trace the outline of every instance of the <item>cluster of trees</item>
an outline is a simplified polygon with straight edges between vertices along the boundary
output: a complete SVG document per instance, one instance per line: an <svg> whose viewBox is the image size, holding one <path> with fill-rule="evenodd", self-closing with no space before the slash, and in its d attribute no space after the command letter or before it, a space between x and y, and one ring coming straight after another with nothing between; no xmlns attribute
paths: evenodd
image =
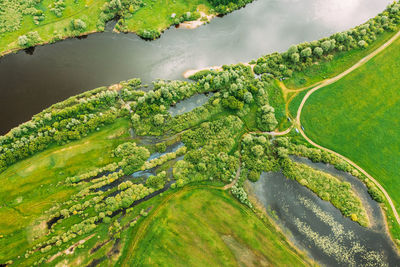
<svg viewBox="0 0 400 267"><path fill-rule="evenodd" d="M72 20L71 21L71 29L74 31L81 32L85 31L85 30L87 26L85 22L83 20L79 19L74 19Z"/></svg>
<svg viewBox="0 0 400 267"><path fill-rule="evenodd" d="M368 218L360 200L351 189L351 185L347 182L343 182L336 178L326 173L314 169L306 165L293 162L288 158L287 158L280 161L283 174L287 177L296 180L301 184L307 187L317 194L322 199L330 202L341 211L343 215L348 217L364 226L368 226Z"/></svg>
<svg viewBox="0 0 400 267"><path fill-rule="evenodd" d="M256 182L260 177L262 171L266 172L280 169L278 168L279 165L276 159L272 154L271 143L267 136L262 135L246 134L243 138L241 144L242 175L245 174L245 177L251 181Z"/></svg>
<svg viewBox="0 0 400 267"><path fill-rule="evenodd" d="M30 32L25 35L23 35L19 36L17 41L18 45L24 48L31 47L35 45L40 42L41 42L41 39L37 31L32 31L34 32Z"/></svg>
<svg viewBox="0 0 400 267"><path fill-rule="evenodd" d="M120 145L116 148L114 153L116 157L122 157L121 166L122 164L122 169L125 175L129 175L140 169L149 157L150 153L146 148L141 146L137 146L136 143L131 142L127 142Z"/></svg>
<svg viewBox="0 0 400 267"><path fill-rule="evenodd" d="M275 129L278 123L275 117L275 109L267 104L258 109L257 124L258 128L263 131L271 131Z"/></svg>
<svg viewBox="0 0 400 267"><path fill-rule="evenodd" d="M372 198L378 202L384 202L384 197L382 193L365 175L361 173L344 160L337 156L328 152L315 148L310 148L303 145L297 145L292 142L290 142L288 138L284 137L280 137L274 140L276 145L280 150L285 149L287 152L287 154L295 155L309 158L314 162L322 162L333 165L336 169L347 172L364 182L368 189L368 191Z"/></svg>
<svg viewBox="0 0 400 267"><path fill-rule="evenodd" d="M253 1L254 0L209 0L209 1L214 7L216 12L220 14L226 14L238 9Z"/></svg>
<svg viewBox="0 0 400 267"><path fill-rule="evenodd" d="M149 187L153 188L156 190L157 190L164 187L167 177L167 173L164 171L163 171L154 176L149 176L146 181L146 185Z"/></svg>
<svg viewBox="0 0 400 267"><path fill-rule="evenodd" d="M195 125L200 121L206 120L212 116L225 110L235 113L243 119L249 114L252 106L256 105L260 107L260 129L273 128L276 124L276 120L274 116L274 110L267 110L263 113L264 106L268 104L268 96L266 88L270 84L266 81L260 81L255 79L250 67L242 65L234 66L223 66L223 70L218 72L212 71L207 71L197 74L192 77L196 82L192 83L173 81L174 82L158 81L154 83L154 89L137 98L137 100L132 101L131 108L134 114L131 117L136 133L140 135L160 135L168 131L178 132L178 131ZM168 111L169 106L174 104L197 93L206 93L208 92L217 92L210 98L208 103L190 112L175 117L171 117Z"/></svg>
<svg viewBox="0 0 400 267"><path fill-rule="evenodd" d="M34 116L32 120L13 129L5 135L0 137L0 172L10 165L21 159L25 158L38 152L43 150L53 143L64 144L70 141L79 139L91 132L98 130L104 125L113 123L117 117L124 115L121 109L117 109L119 96L117 92L109 90L102 89L93 94L89 93L83 96L79 96L65 101L67 103L59 103Z"/></svg>
<svg viewBox="0 0 400 267"><path fill-rule="evenodd" d="M134 13L142 7L146 5L142 0L111 0L105 3L101 9L102 11L99 17L97 24L97 28L100 30L104 30L104 26L106 22L116 17L120 18L117 23L115 28L120 31L124 31L128 29L125 24L125 20L131 17L133 13Z"/></svg>
<svg viewBox="0 0 400 267"><path fill-rule="evenodd" d="M157 166L159 166L169 161L185 154L187 150L188 149L184 146L182 147L180 147L177 151L173 152L167 153L158 158L153 159L145 162L141 168L141 170L146 170L151 169Z"/></svg>
<svg viewBox="0 0 400 267"><path fill-rule="evenodd" d="M105 205L104 207L105 211L113 212L121 209L125 209L132 205L134 201L141 199L150 194L154 192L154 189L145 186L141 184L134 184L129 181L119 184L120 191L116 196L112 196L105 198Z"/></svg>
<svg viewBox="0 0 400 267"><path fill-rule="evenodd" d="M199 12L195 11L193 12L187 12L183 14L179 17L177 17L175 13L171 14L171 18L173 22L173 24L177 25L185 21L193 21L199 19L201 16Z"/></svg>
<svg viewBox="0 0 400 267"><path fill-rule="evenodd" d="M67 183L78 183L82 181L86 181L90 180L95 179L113 172L117 170L120 166L119 164L115 163L111 163L107 165L90 171L76 176L68 177L66 180Z"/></svg>
<svg viewBox="0 0 400 267"><path fill-rule="evenodd" d="M233 185L235 186L232 186L231 191L232 195L237 198L240 202L250 207L251 208L253 207L252 203L248 200L248 196L246 192L243 187L238 187L237 185Z"/></svg>
<svg viewBox="0 0 400 267"><path fill-rule="evenodd" d="M343 51L348 51L353 49L364 48L376 40L377 36L385 31L393 31L400 22L399 3L393 3L382 13L371 19L367 22L352 29L347 31L334 34L331 36L323 39L291 46L285 53L274 53L258 59L254 68L255 73L260 74L266 73L278 78L283 77L290 77L294 71L300 71L310 66L316 61L325 60L331 60L334 54Z"/></svg>
<svg viewBox="0 0 400 267"><path fill-rule="evenodd" d="M7 32L13 32L19 30L24 16L28 15L33 16L34 22L44 20L43 13L37 6L42 0L4 0L0 2L0 34Z"/></svg>
<svg viewBox="0 0 400 267"><path fill-rule="evenodd" d="M61 17L63 14L63 10L65 9L66 5L64 0L56 0L51 6L50 11L54 13L57 17Z"/></svg>
<svg viewBox="0 0 400 267"><path fill-rule="evenodd" d="M232 154L235 150L236 142L240 136L240 132L243 127L243 122L236 116L229 116L224 118L210 122L203 123L197 128L186 131L182 136L182 140L187 148L187 152L184 159L176 163L173 169L173 175L177 182L178 186L194 181L214 179L228 182L234 179L239 163L238 157Z"/></svg>

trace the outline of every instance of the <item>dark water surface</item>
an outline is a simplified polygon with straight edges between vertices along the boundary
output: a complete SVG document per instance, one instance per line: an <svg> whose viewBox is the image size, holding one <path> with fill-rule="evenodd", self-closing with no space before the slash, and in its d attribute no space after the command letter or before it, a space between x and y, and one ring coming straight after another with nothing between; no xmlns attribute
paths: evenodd
<svg viewBox="0 0 400 267"><path fill-rule="evenodd" d="M296 181L288 179L280 173L263 173L259 181L251 185L253 190L260 201L270 213L275 214L275 219L283 228L286 233L300 249L304 250L319 263L325 266L400 266L400 257L396 252L393 243L385 232L385 225L382 212L377 202L373 201L368 194L365 186L356 178L346 173L337 170L332 166L324 164L316 164L306 159L296 158L295 160L309 165L314 168L322 170L350 183L357 193L368 211L373 223L371 228L365 228L345 217L330 203L322 200L311 191L301 185Z"/></svg>
<svg viewBox="0 0 400 267"><path fill-rule="evenodd" d="M11 128L29 119L34 115L50 105L86 90L136 77L142 78L147 83L157 78L172 79L180 79L185 70L208 66L250 61L270 52L286 50L290 45L321 38L335 32L347 29L364 22L383 10L390 0L258 0L240 10L221 18L216 18L209 24L193 30L171 28L164 33L160 39L150 42L142 40L133 34L117 34L109 32L90 35L85 39L69 39L55 44L37 47L32 55L22 52L0 58L0 134L7 132Z"/></svg>

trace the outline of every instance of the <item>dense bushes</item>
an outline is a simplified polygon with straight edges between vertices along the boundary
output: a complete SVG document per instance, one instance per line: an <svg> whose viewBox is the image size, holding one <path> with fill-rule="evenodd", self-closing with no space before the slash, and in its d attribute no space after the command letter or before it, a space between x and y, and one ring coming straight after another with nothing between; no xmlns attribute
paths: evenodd
<svg viewBox="0 0 400 267"><path fill-rule="evenodd" d="M26 48L29 47L33 46L41 42L41 39L37 31L34 32L30 32L25 35L19 36L17 41L19 46Z"/></svg>
<svg viewBox="0 0 400 267"><path fill-rule="evenodd" d="M350 30L334 34L332 36L308 43L309 42L291 46L285 53L275 53L259 58L256 63L254 70L256 74L262 74L264 73L272 75L277 78L286 77L290 77L294 71L301 71L310 66L315 62L322 60L331 60L334 54L339 52L352 50L353 49L364 48L376 40L376 37L385 31L391 31L395 30L400 21L399 3L393 3L382 13L371 19L367 22Z"/></svg>
<svg viewBox="0 0 400 267"><path fill-rule="evenodd" d="M94 92L88 92L79 96L71 98L63 102L57 104L34 116L32 120L13 129L5 135L0 137L0 171L2 171L8 166L18 161L46 148L53 143L64 144L70 141L77 140L98 129L104 125L113 123L122 111L114 108L118 103L119 96L117 92L108 90L105 88L94 89Z"/></svg>
<svg viewBox="0 0 400 267"><path fill-rule="evenodd" d="M125 175L129 175L138 170L142 167L145 162L149 157L150 156L150 152L144 147L138 146L134 143L130 142L127 142L120 145L116 148L114 153L116 157L121 157L123 158L122 163L122 168Z"/></svg>
<svg viewBox="0 0 400 267"><path fill-rule="evenodd" d="M29 15L33 16L34 22L37 23L44 19L42 10L36 8L37 4L39 4L41 0L5 0L0 2L0 34L7 32L12 32L20 29L22 19L25 15Z"/></svg>
<svg viewBox="0 0 400 267"><path fill-rule="evenodd" d="M346 182L342 182L336 178L326 173L319 171L300 163L294 163L289 159L283 159L281 163L283 173L286 177L297 180L301 184L307 187L316 193L321 198L324 200L329 201L336 207L346 216L359 223L364 226L368 226L369 223L368 218L360 200L351 189L351 185Z"/></svg>
<svg viewBox="0 0 400 267"><path fill-rule="evenodd" d="M220 14L226 14L240 8L244 6L248 3L252 2L254 0L209 0L210 3L215 7L215 11Z"/></svg>

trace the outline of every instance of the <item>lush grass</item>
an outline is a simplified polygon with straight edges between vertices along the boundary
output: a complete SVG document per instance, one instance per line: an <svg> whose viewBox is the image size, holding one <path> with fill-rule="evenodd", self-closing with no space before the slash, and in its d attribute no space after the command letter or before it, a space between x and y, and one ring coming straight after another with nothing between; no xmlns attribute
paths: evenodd
<svg viewBox="0 0 400 267"><path fill-rule="evenodd" d="M400 175L399 171L400 145L400 77L398 73L400 66L400 40L398 40L364 65L339 81L331 85L321 89L310 97L303 110L302 119L306 134L317 143L334 150L353 160L378 180L390 195L398 211L400 212Z"/></svg>
<svg viewBox="0 0 400 267"><path fill-rule="evenodd" d="M36 7L44 12L45 19L37 25L33 23L33 16L28 15L23 16L20 29L12 32L7 32L0 34L0 56L22 48L17 45L18 37L32 31L37 31L42 40L40 43L46 43L53 42L57 35L59 40L75 35L71 32L70 25L72 19L81 19L85 22L87 27L81 34L83 34L100 31L96 25L100 15L102 7L107 0L85 0L81 1L69 0L65 0L66 6L61 17L56 17L49 7L54 1L52 0L44 0ZM206 0L147 0L143 0L144 6L134 13L130 17L125 19L125 24L129 32L137 32L141 30L155 30L162 31L174 24L170 14L175 13L177 18L188 12L192 12L197 10L202 11L208 14L211 7L210 3Z"/></svg>
<svg viewBox="0 0 400 267"><path fill-rule="evenodd" d="M364 57L379 47L392 37L396 33L392 32L385 32L378 36L376 41L375 41L369 46L365 49L354 49L350 51L340 52L335 54L333 60L329 61L323 61L310 67L305 70L301 72L294 72L292 78L284 80L285 85L289 88L300 88L312 85L318 82L331 77L335 76L349 68Z"/></svg>
<svg viewBox="0 0 400 267"><path fill-rule="evenodd" d="M46 227L44 213L55 204L68 199L78 188L58 183L64 181L68 177L91 168L99 167L112 162L111 152L119 143L123 142L127 134L128 120L120 120L112 125L81 140L62 146L56 146L10 166L7 170L0 174L0 235L4 235L0 240L0 262L16 255L20 255L32 240L34 235L42 235Z"/></svg>
<svg viewBox="0 0 400 267"><path fill-rule="evenodd" d="M56 17L50 10L48 6L54 2L53 0L44 0L39 6L40 9L44 11L45 19L38 25L34 25L32 15L24 16L19 30L0 34L0 55L10 50L16 50L20 48L17 43L18 37L32 31L37 31L44 43L50 42L57 34L64 37L72 36L69 28L72 19L82 19L87 25L85 32L89 32L96 31L96 24L101 11L100 9L107 0L87 0L74 2L74 0L65 0L66 6L62 17Z"/></svg>
<svg viewBox="0 0 400 267"><path fill-rule="evenodd" d="M148 218L139 227L147 226L147 229L142 229L144 233L135 245L133 254L128 254L124 262L128 265L141 266L219 266L224 265L235 266L239 264L274 265L299 266L304 265L303 260L289 248L287 243L282 239L281 235L274 230L272 226L264 223L249 209L239 203L225 191L209 187L203 187L184 191L171 198Z"/></svg>
<svg viewBox="0 0 400 267"><path fill-rule="evenodd" d="M142 1L147 5L133 14L130 18L126 19L125 25L127 25L129 30L136 32L140 30L155 30L162 31L169 27L173 24L173 20L170 16L174 13L176 14L176 18L179 18L187 12L192 12L197 10L205 12L207 14L211 7L210 3L206 0L146 0Z"/></svg>
<svg viewBox="0 0 400 267"><path fill-rule="evenodd" d="M288 125L288 123L285 110L285 100L283 96L283 93L276 81L275 83L274 83L267 87L269 103L275 110L275 116L278 122L278 128L281 129L285 129Z"/></svg>

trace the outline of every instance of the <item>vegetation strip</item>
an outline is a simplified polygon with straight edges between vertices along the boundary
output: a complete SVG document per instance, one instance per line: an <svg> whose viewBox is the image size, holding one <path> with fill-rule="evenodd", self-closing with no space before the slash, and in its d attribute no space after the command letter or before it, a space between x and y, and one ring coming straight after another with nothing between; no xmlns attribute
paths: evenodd
<svg viewBox="0 0 400 267"><path fill-rule="evenodd" d="M398 225L400 225L400 218L391 198L384 188L380 184L380 183L363 169L355 163L349 159L332 150L328 149L317 144L310 139L304 132L301 126L301 113L304 105L307 100L313 93L322 88L339 80L361 66L367 62L394 42L400 35L400 30L388 41L370 54L365 57L353 66L342 73L334 77L324 81L320 84L311 90L307 92L307 93L302 100L297 112L296 119L297 128L301 134L309 143L318 148L327 151L336 155L340 157L345 160L361 172L366 176L382 191L390 206L397 221Z"/></svg>

